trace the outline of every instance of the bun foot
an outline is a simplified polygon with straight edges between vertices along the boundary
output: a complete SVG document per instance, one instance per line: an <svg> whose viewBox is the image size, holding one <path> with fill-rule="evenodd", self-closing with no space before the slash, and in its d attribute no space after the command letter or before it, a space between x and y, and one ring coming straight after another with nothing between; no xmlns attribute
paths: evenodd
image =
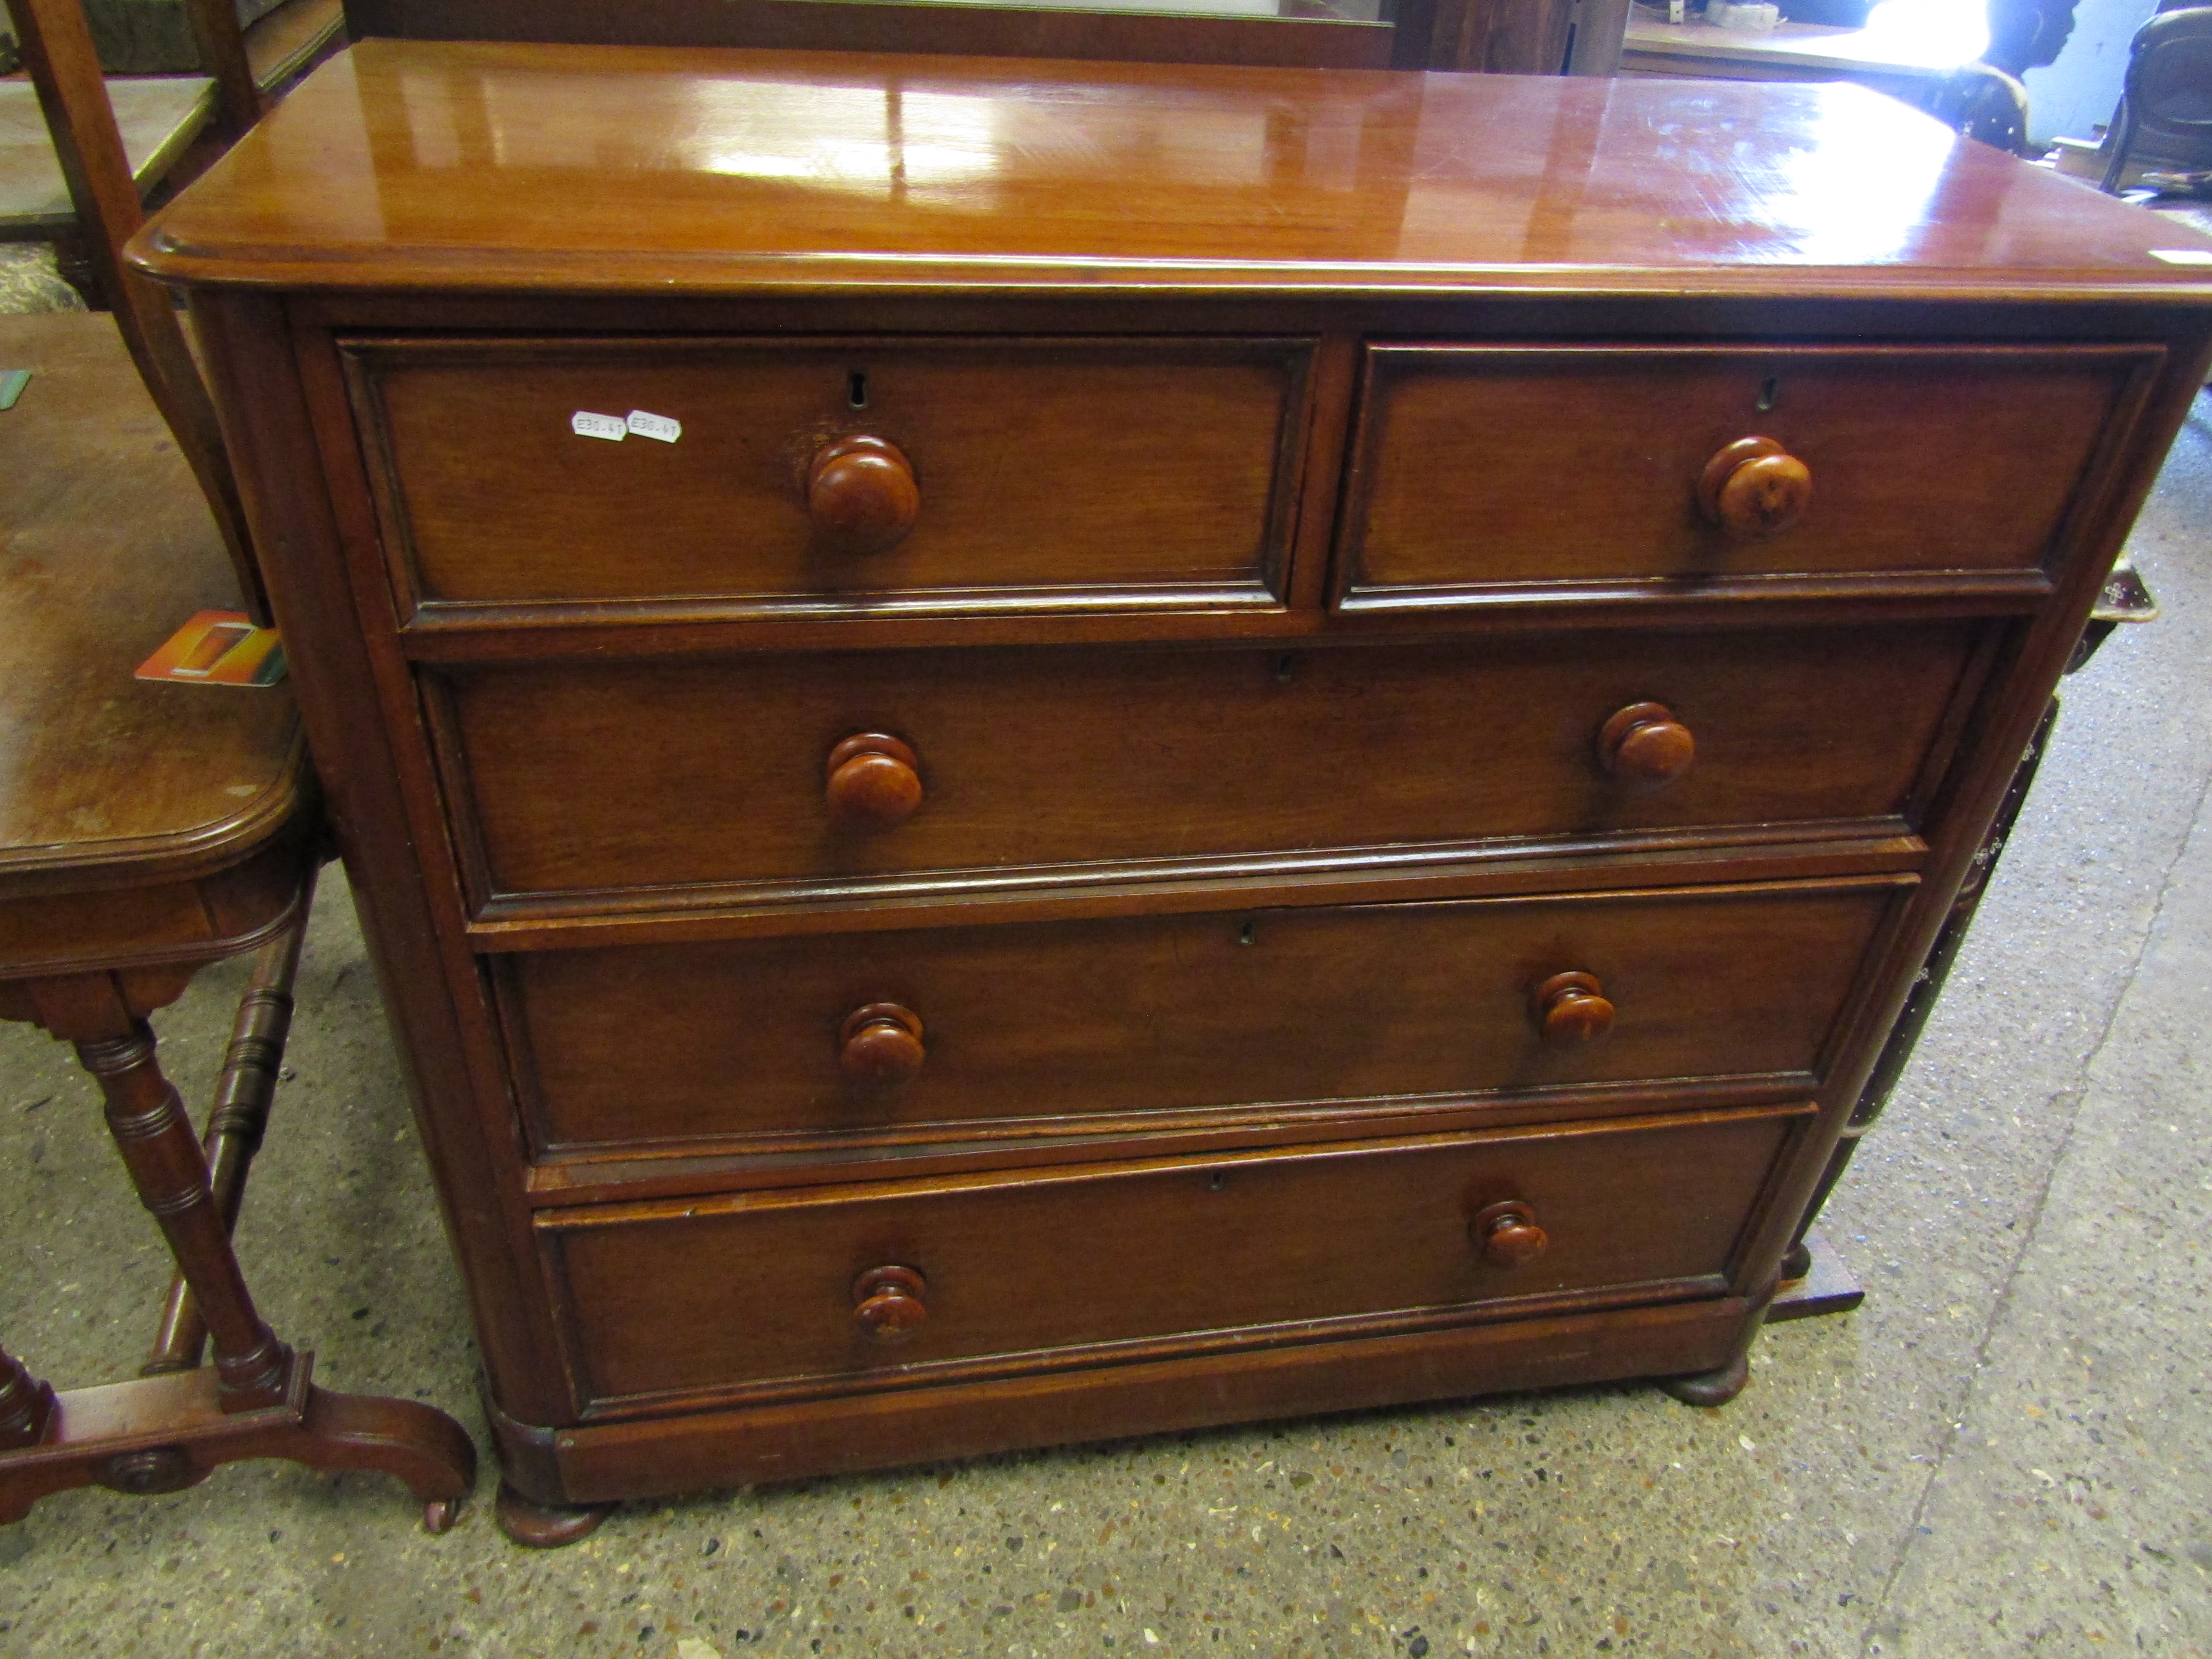
<svg viewBox="0 0 2212 1659"><path fill-rule="evenodd" d="M458 1522L462 1504L461 1499L432 1501L425 1505L422 1523L423 1530L432 1535L441 1535L451 1530Z"/></svg>
<svg viewBox="0 0 2212 1659"><path fill-rule="evenodd" d="M526 1498L504 1481L501 1485L495 1505L495 1522L510 1540L526 1548L551 1549L574 1543L595 1531L614 1505L608 1504L566 1506L543 1504Z"/></svg>
<svg viewBox="0 0 2212 1659"><path fill-rule="evenodd" d="M1657 1379L1659 1388L1686 1404L1701 1407L1716 1407L1729 1402L1745 1388L1749 1377L1748 1353L1740 1352L1724 1366L1705 1373Z"/></svg>

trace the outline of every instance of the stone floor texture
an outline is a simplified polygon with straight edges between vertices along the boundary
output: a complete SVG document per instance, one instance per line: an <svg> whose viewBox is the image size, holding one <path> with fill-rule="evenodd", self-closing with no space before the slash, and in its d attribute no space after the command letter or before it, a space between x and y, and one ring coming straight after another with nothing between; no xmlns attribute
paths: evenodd
<svg viewBox="0 0 2212 1659"><path fill-rule="evenodd" d="M0 1654L13 1656L583 1656L1216 1654L1568 1656L2212 1655L2212 1039L2198 1023L2212 985L2212 402L2201 404L2132 546L2166 615L2119 634L2066 690L2066 712L2019 830L1911 1067L1826 1216L1826 1232L1870 1293L1860 1312L1770 1328L1756 1347L1753 1387L1725 1409L1697 1411L1640 1385L1583 1389L1063 1449L623 1508L583 1545L541 1555L511 1547L490 1524L489 1470L457 1530L429 1539L396 1482L247 1464L163 1499L67 1493L0 1533ZM334 872L320 901L304 964L288 1083L240 1231L246 1267L277 1330L317 1352L319 1382L434 1401L482 1436L466 1319L347 895ZM151 1222L127 1196L88 1085L40 1033L0 1027L0 1339L63 1387L126 1375L149 1337L165 1265ZM162 1022L166 1060L203 1099L241 970L210 972Z"/></svg>
<svg viewBox="0 0 2212 1659"><path fill-rule="evenodd" d="M83 309L83 301L58 275L51 246L41 243L0 243L0 314L54 310Z"/></svg>

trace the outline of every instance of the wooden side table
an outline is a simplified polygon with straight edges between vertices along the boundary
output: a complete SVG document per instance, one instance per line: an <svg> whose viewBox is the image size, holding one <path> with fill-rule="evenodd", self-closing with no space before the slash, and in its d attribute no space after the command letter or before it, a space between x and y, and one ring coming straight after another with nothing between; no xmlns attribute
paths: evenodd
<svg viewBox="0 0 2212 1659"><path fill-rule="evenodd" d="M337 1395L312 1384L312 1355L285 1345L258 1315L228 1241L281 1062L301 932L323 845L319 805L289 691L138 683L131 671L194 611L237 602L223 542L108 317L70 313L0 318L0 363L33 374L16 406L0 415L0 1018L33 1022L72 1046L103 1094L108 1126L138 1198L160 1224L179 1271L145 1376L58 1394L18 1358L0 1353L0 1522L18 1519L42 1496L92 1484L146 1495L194 1485L222 1462L276 1455L319 1468L382 1470L409 1483L433 1532L449 1526L473 1481L474 1447L450 1416L413 1401ZM210 962L257 952L204 1148L156 1058L149 1021Z"/></svg>

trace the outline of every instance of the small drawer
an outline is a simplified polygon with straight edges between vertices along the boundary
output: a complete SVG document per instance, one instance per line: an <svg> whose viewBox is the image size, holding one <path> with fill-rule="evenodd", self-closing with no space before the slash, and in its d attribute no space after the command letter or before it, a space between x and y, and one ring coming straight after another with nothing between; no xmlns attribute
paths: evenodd
<svg viewBox="0 0 2212 1659"><path fill-rule="evenodd" d="M1212 873L1226 860L1313 857L1349 848L1455 848L1500 838L1573 840L1731 826L1728 838L1768 838L1790 823L1878 821L1881 834L1899 828L1986 623L1953 623L1759 634L1536 635L1447 644L1306 648L966 650L612 664L477 665L428 672L476 903L617 891L651 905L676 884L750 884L778 900L831 899L919 874L994 886L1066 877Z"/></svg>
<svg viewBox="0 0 2212 1659"><path fill-rule="evenodd" d="M1872 878L1846 883L1237 912L524 953L496 959L495 975L532 1139L549 1150L684 1143L798 1154L1023 1136L1094 1135L1171 1116L1253 1104L1283 1110L1589 1085L1746 1076L1809 1091L1862 960L1910 878Z"/></svg>
<svg viewBox="0 0 2212 1659"><path fill-rule="evenodd" d="M2070 506L2094 471L2102 434L2124 428L2161 354L2155 348L1994 349L1632 348L1535 349L1404 343L1369 348L1337 578L1340 603L1352 606L1635 593L1728 597L1789 577L1949 575L2039 589Z"/></svg>
<svg viewBox="0 0 2212 1659"><path fill-rule="evenodd" d="M1790 1108L1522 1132L1357 1143L1327 1148L1018 1172L956 1181L790 1189L711 1199L546 1212L538 1225L565 1302L577 1373L589 1403L763 1385L818 1391L1008 1370L1474 1322L1553 1307L1724 1295L1736 1246L1778 1153L1810 1109Z"/></svg>
<svg viewBox="0 0 2212 1659"><path fill-rule="evenodd" d="M1202 602L1275 605L1283 591L1310 346L1297 340L857 340L356 342L346 354L356 406L370 445L387 555L408 609L683 600L715 611L866 617L889 611L994 611ZM612 441L574 430L578 413L611 416L618 433L633 410L676 422L675 441L635 433Z"/></svg>

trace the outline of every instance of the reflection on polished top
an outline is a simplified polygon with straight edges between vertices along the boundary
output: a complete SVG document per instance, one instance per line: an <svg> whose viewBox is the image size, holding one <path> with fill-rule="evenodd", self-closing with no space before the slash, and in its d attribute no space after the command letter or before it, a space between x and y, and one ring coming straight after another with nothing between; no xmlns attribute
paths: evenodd
<svg viewBox="0 0 2212 1659"><path fill-rule="evenodd" d="M1876 281L1887 295L2212 290L2212 266L2162 260L2152 250L2212 252L2212 242L1954 135L1923 115L1856 86L1639 81L374 40L324 67L138 239L138 262L163 277L295 286L669 293L905 285L1493 289L1530 283L1599 290L1838 295Z"/></svg>

